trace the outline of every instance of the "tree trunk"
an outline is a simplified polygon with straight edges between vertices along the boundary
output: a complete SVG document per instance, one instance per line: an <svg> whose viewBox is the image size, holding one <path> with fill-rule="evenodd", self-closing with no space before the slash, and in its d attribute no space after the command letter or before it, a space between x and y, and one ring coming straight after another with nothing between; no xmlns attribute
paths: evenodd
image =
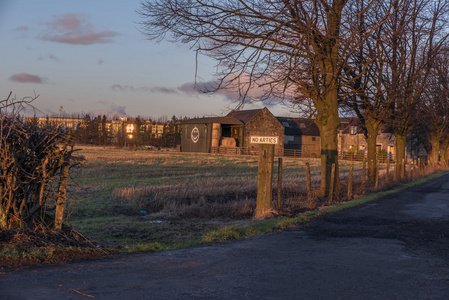
<svg viewBox="0 0 449 300"><path fill-rule="evenodd" d="M432 149L429 156L429 161L431 165L435 165L438 164L439 160L440 144L440 137L436 134L434 134L430 133L430 140L432 148Z"/></svg>
<svg viewBox="0 0 449 300"><path fill-rule="evenodd" d="M398 133L399 134L394 134L396 141L396 168L395 172L397 173L397 179L402 180L404 179L405 165L404 167L405 157L405 149L406 139L405 135L400 134Z"/></svg>
<svg viewBox="0 0 449 300"><path fill-rule="evenodd" d="M366 127L368 132L367 143L367 147L368 153L367 157L368 161L368 185L372 187L375 183L376 178L377 158L377 136L379 132L380 122L369 118L366 121Z"/></svg>
<svg viewBox="0 0 449 300"><path fill-rule="evenodd" d="M332 165L338 166L338 147L337 130L340 124L337 108L335 104L335 110L333 114L331 109L326 111L325 109L323 114L318 114L316 123L320 131L321 141L321 180L319 194L320 197L326 197L329 193L329 188L330 186ZM335 174L334 184L339 182L338 173Z"/></svg>

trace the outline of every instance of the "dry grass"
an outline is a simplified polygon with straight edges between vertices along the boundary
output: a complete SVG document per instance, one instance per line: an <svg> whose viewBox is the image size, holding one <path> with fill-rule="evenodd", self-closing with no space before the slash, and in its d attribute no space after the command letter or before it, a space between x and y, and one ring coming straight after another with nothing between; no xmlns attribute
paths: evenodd
<svg viewBox="0 0 449 300"><path fill-rule="evenodd" d="M142 150L138 151L110 148L84 147L81 153L86 159L84 170L75 180L85 194L72 204L71 224L103 246L125 247L141 243L182 243L200 237L204 231L233 225L237 222L242 226L251 224L257 196L257 157L211 155L207 154L163 153ZM276 213L293 216L311 209L308 207L321 207L329 204L327 199L321 199L316 196L320 177L319 159L298 159L284 158L283 169L282 208ZM334 203L346 201L347 190L346 186L350 162L340 161L341 193L334 196ZM354 198L370 191L361 187L361 163L355 163L353 190ZM305 162L311 165L313 191L311 202L307 202L305 176ZM273 190L273 208L277 208L277 175L275 171ZM384 184L385 166L382 164L379 184Z"/></svg>

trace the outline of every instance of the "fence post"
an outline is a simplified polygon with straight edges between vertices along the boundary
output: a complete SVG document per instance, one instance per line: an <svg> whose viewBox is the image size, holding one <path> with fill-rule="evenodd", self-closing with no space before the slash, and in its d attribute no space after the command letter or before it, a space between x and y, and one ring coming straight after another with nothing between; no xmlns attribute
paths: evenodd
<svg viewBox="0 0 449 300"><path fill-rule="evenodd" d="M412 164L413 160L411 158L409 161L408 177L408 179L412 179L412 174L413 176L412 171Z"/></svg>
<svg viewBox="0 0 449 300"><path fill-rule="evenodd" d="M278 200L277 207L278 211L281 211L282 205L282 168L283 160L280 156L278 159Z"/></svg>
<svg viewBox="0 0 449 300"><path fill-rule="evenodd" d="M316 206L316 204L312 197L311 183L311 179L310 166L308 162L305 163L306 179L307 198L308 208L310 209L314 209Z"/></svg>
<svg viewBox="0 0 449 300"><path fill-rule="evenodd" d="M306 175L306 179L307 197L308 207L309 209L313 209L317 206L316 205L315 201L313 201L312 196L311 185L311 181L310 166L308 162L306 162L305 167Z"/></svg>
<svg viewBox="0 0 449 300"><path fill-rule="evenodd" d="M387 159L386 170L386 175L385 180L387 186L389 183L389 179L390 165L390 161L391 160Z"/></svg>
<svg viewBox="0 0 449 300"><path fill-rule="evenodd" d="M397 181L398 167L398 163L396 159L393 172L393 181Z"/></svg>
<svg viewBox="0 0 449 300"><path fill-rule="evenodd" d="M66 202L67 190L67 186L69 174L69 169L70 165L68 161L68 158L64 157L65 158L60 158L64 161L61 167L61 172L59 181L58 194L56 202L55 219L55 229L59 230L63 229L62 228L64 217L64 213Z"/></svg>
<svg viewBox="0 0 449 300"><path fill-rule="evenodd" d="M255 213L255 218L262 218L266 216L266 214L270 212L272 208L272 189L273 175L274 149L274 144L259 144L259 157L258 174L257 193L257 197Z"/></svg>
<svg viewBox="0 0 449 300"><path fill-rule="evenodd" d="M376 164L375 179L375 188L377 191L379 184L379 180L380 166L380 162L378 159Z"/></svg>
<svg viewBox="0 0 449 300"><path fill-rule="evenodd" d="M401 168L400 172L401 170L400 179L404 180L402 179L405 179L406 173L406 163L405 159L402 159L402 170Z"/></svg>
<svg viewBox="0 0 449 300"><path fill-rule="evenodd" d="M333 201L334 188L335 178L335 164L332 164L331 169L331 178L329 194L329 203L332 203Z"/></svg>
<svg viewBox="0 0 449 300"><path fill-rule="evenodd" d="M421 160L418 156L418 176L422 176L421 167Z"/></svg>
<svg viewBox="0 0 449 300"><path fill-rule="evenodd" d="M362 166L362 191L363 195L365 193L366 177L366 161L364 158Z"/></svg>
<svg viewBox="0 0 449 300"><path fill-rule="evenodd" d="M350 200L352 199L353 181L353 169L354 165L355 164L351 163L349 171L348 182L348 200Z"/></svg>

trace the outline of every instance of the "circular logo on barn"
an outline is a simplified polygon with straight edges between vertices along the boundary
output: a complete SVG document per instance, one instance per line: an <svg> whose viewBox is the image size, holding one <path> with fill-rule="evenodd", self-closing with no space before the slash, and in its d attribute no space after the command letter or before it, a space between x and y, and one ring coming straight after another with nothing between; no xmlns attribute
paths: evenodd
<svg viewBox="0 0 449 300"><path fill-rule="evenodd" d="M197 127L193 128L193 129L191 133L191 138L194 143L197 143L198 142L200 133Z"/></svg>

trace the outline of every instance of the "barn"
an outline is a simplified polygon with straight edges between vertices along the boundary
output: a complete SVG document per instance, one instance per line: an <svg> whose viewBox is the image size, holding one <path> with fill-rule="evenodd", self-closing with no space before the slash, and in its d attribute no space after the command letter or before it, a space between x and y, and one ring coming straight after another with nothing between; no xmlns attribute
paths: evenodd
<svg viewBox="0 0 449 300"><path fill-rule="evenodd" d="M196 152L209 153L213 147L218 147L224 144L228 145L230 147L238 147L238 141L239 133L242 132L243 124L237 119L229 117L210 117L206 118L196 118L188 120L182 123L181 148L181 152Z"/></svg>
<svg viewBox="0 0 449 300"><path fill-rule="evenodd" d="M276 151L282 153L284 146L284 127L272 114L266 107L262 109L233 111L224 117L195 118L185 121L182 125L181 151L184 152L222 153L219 151L232 151L232 149L242 154L257 150L257 145L251 144L250 140L252 136L269 136L278 138L278 143L276 146Z"/></svg>

